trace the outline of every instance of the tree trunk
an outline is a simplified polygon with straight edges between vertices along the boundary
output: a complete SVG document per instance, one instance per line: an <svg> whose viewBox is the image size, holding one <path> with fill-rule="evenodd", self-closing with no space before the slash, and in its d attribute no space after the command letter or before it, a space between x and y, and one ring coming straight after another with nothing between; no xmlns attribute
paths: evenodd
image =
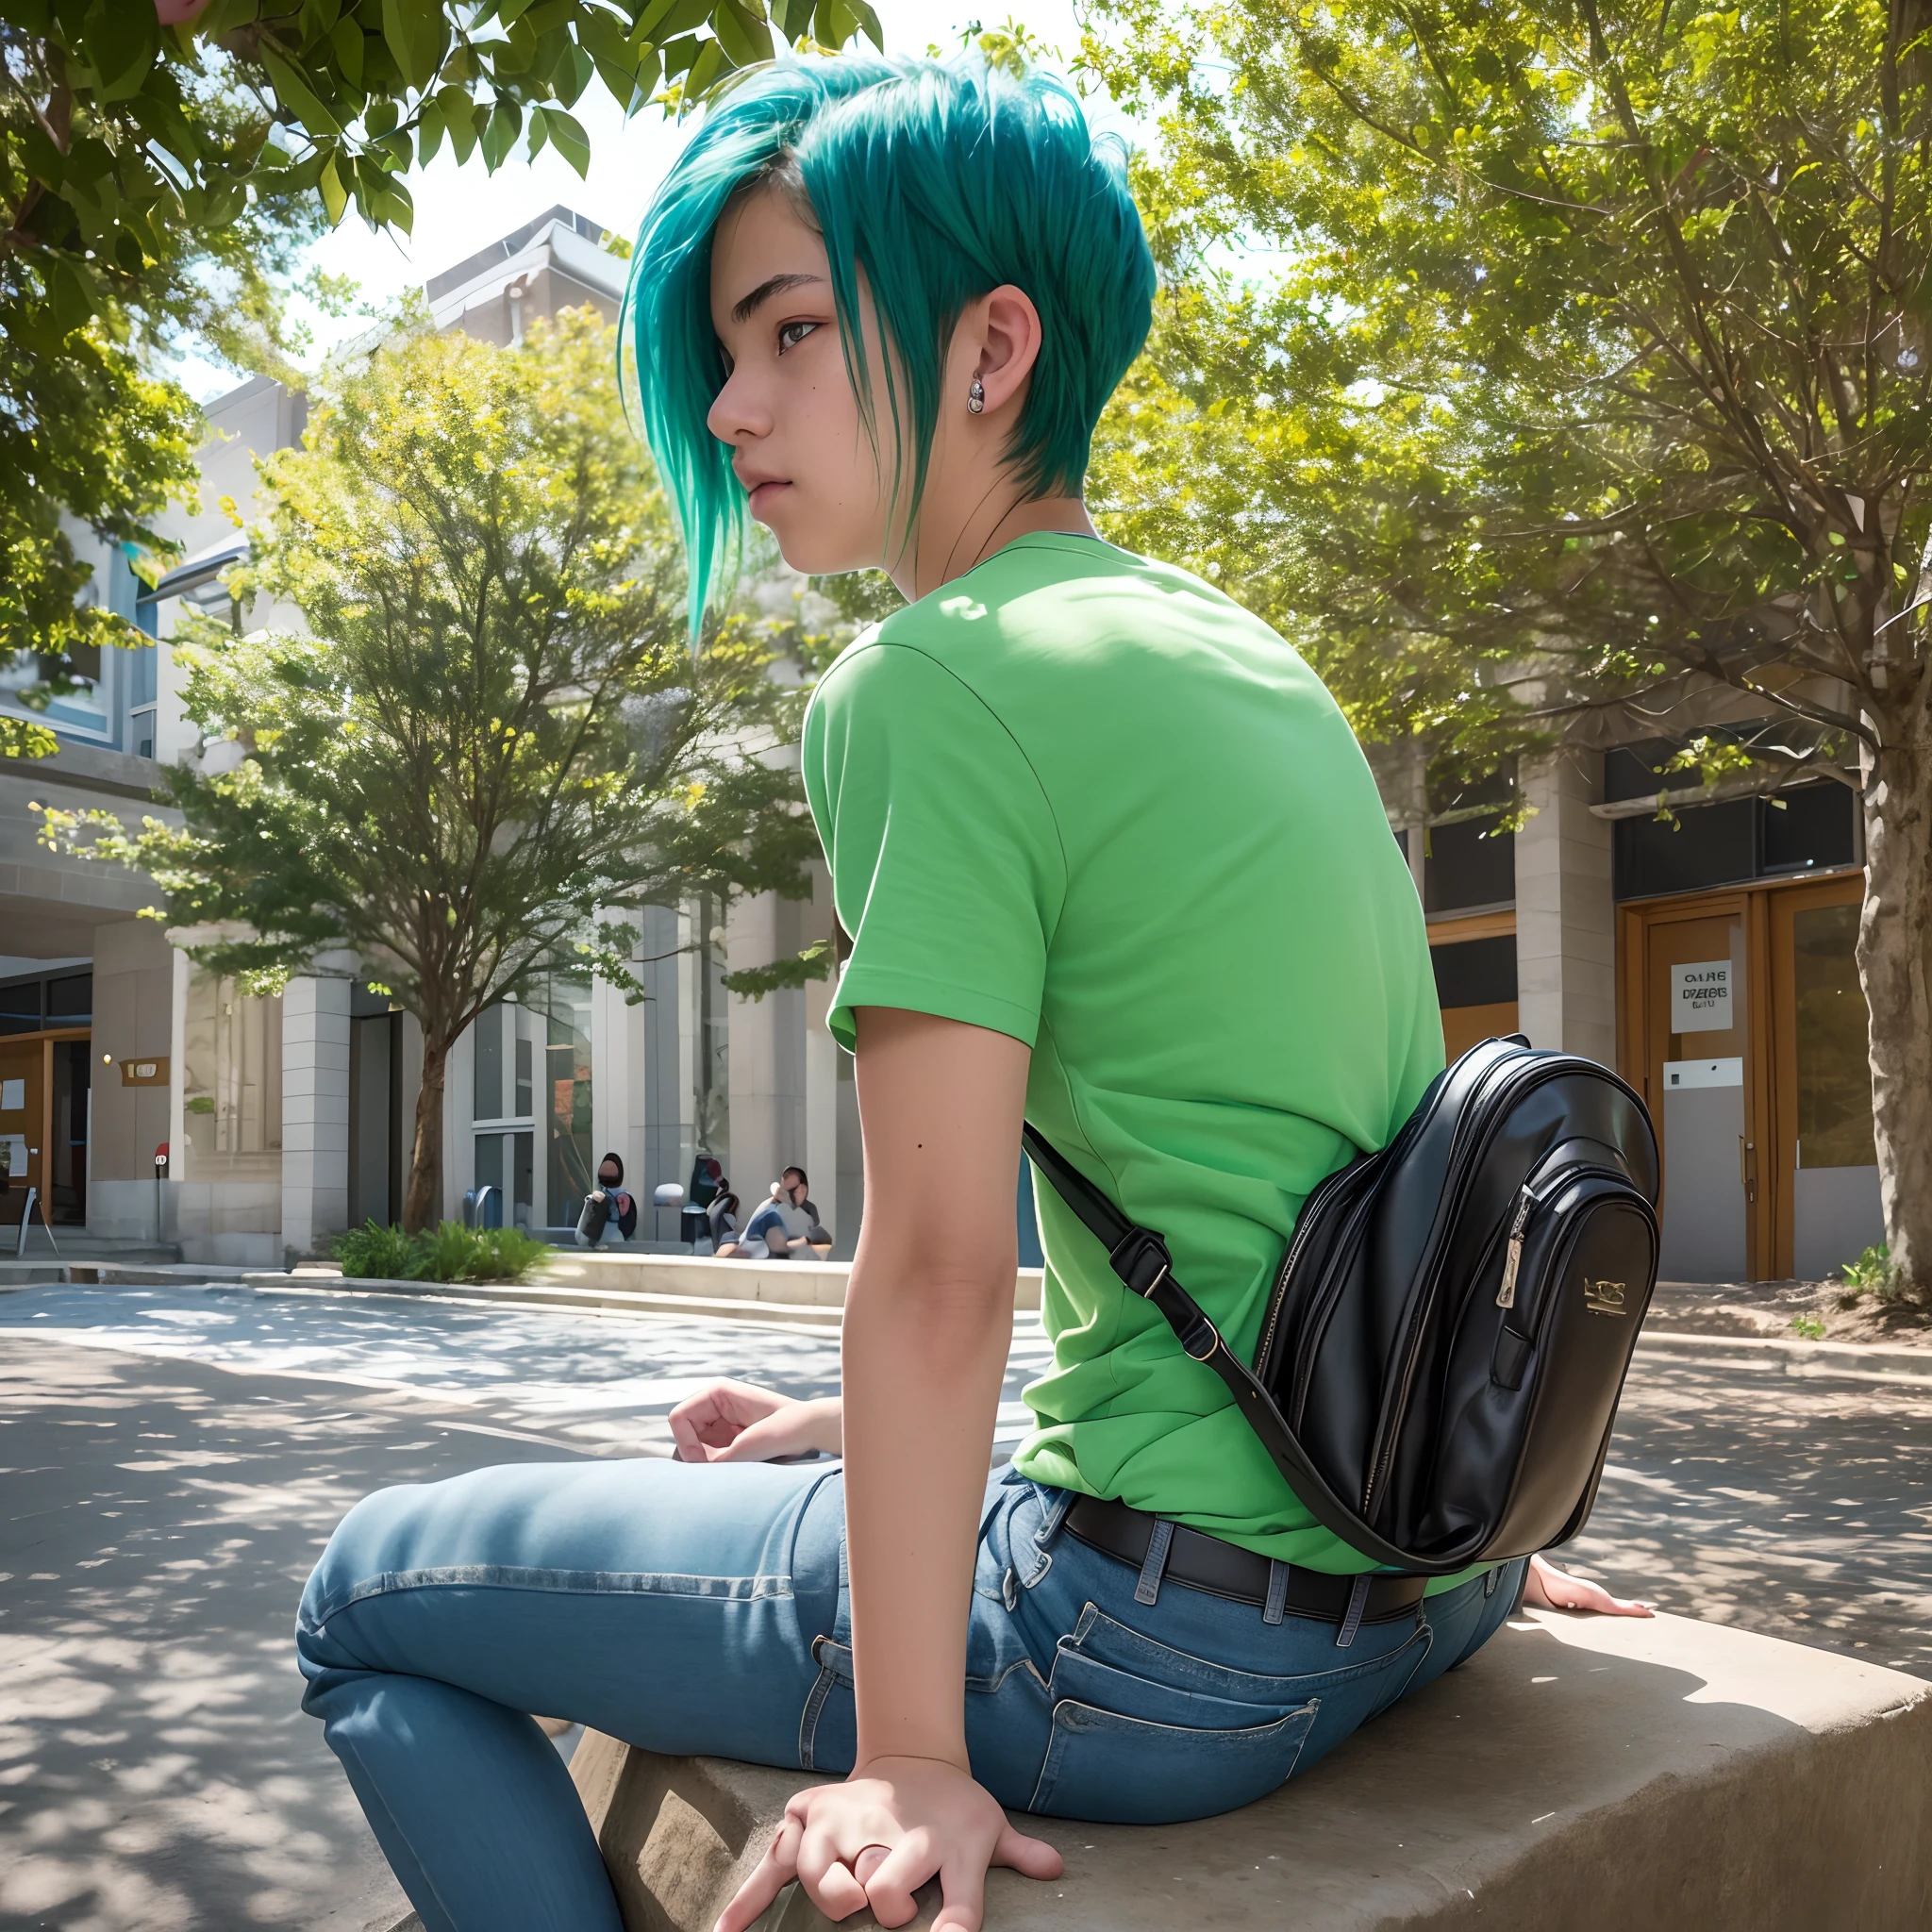
<svg viewBox="0 0 1932 1932"><path fill-rule="evenodd" d="M440 1220L442 1185L442 1114L448 1043L441 1041L433 1046L425 1037L421 1086L417 1100L412 1152L403 1208L404 1231L415 1235Z"/></svg>
<svg viewBox="0 0 1932 1932"><path fill-rule="evenodd" d="M1909 743L1864 754L1864 812L1867 847L1866 888L1859 926L1857 962L1869 1013L1874 1127L1882 1202L1895 1292L1924 1303L1932 1302L1932 746Z"/></svg>

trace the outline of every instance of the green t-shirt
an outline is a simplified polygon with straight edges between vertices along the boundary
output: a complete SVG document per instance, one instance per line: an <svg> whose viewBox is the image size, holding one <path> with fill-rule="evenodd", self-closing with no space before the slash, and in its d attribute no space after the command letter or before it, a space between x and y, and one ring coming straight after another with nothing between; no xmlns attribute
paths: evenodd
<svg viewBox="0 0 1932 1932"><path fill-rule="evenodd" d="M1165 1235L1180 1278L1242 1357L1252 1357L1269 1288L1302 1200L1333 1169L1391 1139L1444 1059L1422 910L1366 761L1337 705L1296 652L1267 625L1198 578L1085 537L1032 533L852 642L820 684L804 724L804 777L851 946L829 1022L848 1048L857 1007L914 1009L1004 1032L1033 1047L1026 1114L1134 1220ZM1045 1257L1043 1314L1055 1367L1024 1392L1040 1423L1014 1460L1040 1482L1124 1501L1289 1562L1341 1574L1375 1567L1315 1523L1287 1487L1215 1374L1185 1356L1159 1313L1120 1286L1100 1245L1044 1184L1035 1190Z"/></svg>

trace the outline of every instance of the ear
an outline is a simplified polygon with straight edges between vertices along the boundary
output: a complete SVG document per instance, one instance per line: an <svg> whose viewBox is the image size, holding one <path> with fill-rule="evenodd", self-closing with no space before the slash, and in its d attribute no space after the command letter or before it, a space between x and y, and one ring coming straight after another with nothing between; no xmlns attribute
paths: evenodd
<svg viewBox="0 0 1932 1932"><path fill-rule="evenodd" d="M985 392L985 416L990 417L1023 393L1041 352L1042 330L1038 311L1030 297L1017 286L1007 284L993 290L967 311L978 347L971 374L978 378Z"/></svg>

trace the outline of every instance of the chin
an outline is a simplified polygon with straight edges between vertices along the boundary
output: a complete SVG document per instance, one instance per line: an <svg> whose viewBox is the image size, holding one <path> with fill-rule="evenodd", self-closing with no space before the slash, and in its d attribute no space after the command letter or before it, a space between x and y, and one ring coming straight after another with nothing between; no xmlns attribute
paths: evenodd
<svg viewBox="0 0 1932 1932"><path fill-rule="evenodd" d="M827 533L800 531L796 526L782 529L774 523L767 523L786 564L803 575L815 576L842 575L871 567L877 559L864 555L864 545Z"/></svg>

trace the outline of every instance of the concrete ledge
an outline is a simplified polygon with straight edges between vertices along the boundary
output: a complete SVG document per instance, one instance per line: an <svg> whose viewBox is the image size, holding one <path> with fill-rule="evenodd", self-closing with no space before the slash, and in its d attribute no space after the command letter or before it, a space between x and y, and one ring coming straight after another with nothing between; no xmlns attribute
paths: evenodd
<svg viewBox="0 0 1932 1932"><path fill-rule="evenodd" d="M541 1265L537 1280L543 1285L684 1295L705 1300L766 1302L792 1307L810 1306L842 1309L851 1264L818 1260L768 1262L595 1250L561 1249ZM1041 1304L1042 1270L1022 1268L1016 1274L1015 1308L1037 1309Z"/></svg>
<svg viewBox="0 0 1932 1932"><path fill-rule="evenodd" d="M1640 1335L1638 1347L1664 1358L1691 1359L1735 1367L1750 1374L1805 1379L1822 1377L1924 1385L1932 1382L1932 1347L1900 1343L1852 1343L1777 1337L1738 1337L1690 1331L1654 1330L1646 1327Z"/></svg>
<svg viewBox="0 0 1932 1932"><path fill-rule="evenodd" d="M1040 1886L1001 1871L990 1874L987 1932L1175 1932L1197 1925L1310 1932L1552 1926L1570 1932L1749 1928L1754 1932L1919 1932L1932 1922L1932 1686L1899 1673L1724 1627L1665 1616L1644 1622L1533 1614L1507 1627L1473 1662L1366 1730L1303 1778L1238 1814L1175 1827L1133 1829L1021 1819L1065 1854L1065 1878ZM665 1759L591 1733L572 1762L632 1932L703 1932L758 1856L802 1775L708 1759ZM769 1913L760 1932L827 1932L828 1923L796 1891Z"/></svg>

